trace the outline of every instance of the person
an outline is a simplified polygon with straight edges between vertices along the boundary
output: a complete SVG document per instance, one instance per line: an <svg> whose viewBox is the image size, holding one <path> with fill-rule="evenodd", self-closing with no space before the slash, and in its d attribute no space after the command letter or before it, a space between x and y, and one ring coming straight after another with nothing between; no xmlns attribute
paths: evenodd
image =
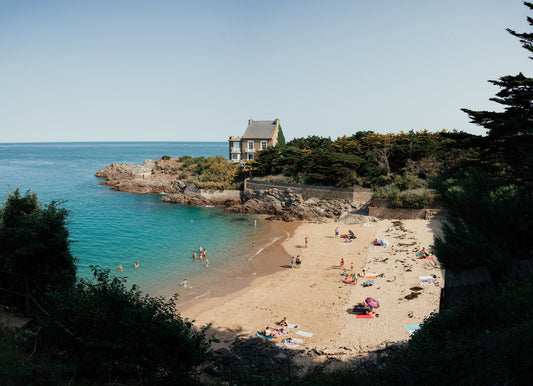
<svg viewBox="0 0 533 386"><path fill-rule="evenodd" d="M291 264L291 268L294 268L295 261L295 257L293 256L292 255Z"/></svg>
<svg viewBox="0 0 533 386"><path fill-rule="evenodd" d="M345 268L342 274L340 275L345 276L347 275Z"/></svg>
<svg viewBox="0 0 533 386"><path fill-rule="evenodd" d="M281 326L288 326L288 324L287 317L284 317L279 323L278 321L278 325Z"/></svg>
<svg viewBox="0 0 533 386"><path fill-rule="evenodd" d="M200 245L199 247L198 251L199 249L199 254L202 255L202 253L203 249Z"/></svg>
<svg viewBox="0 0 533 386"><path fill-rule="evenodd" d="M268 327L270 326L267 326L264 331L263 334L263 335L268 337L271 336L272 336L272 330Z"/></svg>
<svg viewBox="0 0 533 386"><path fill-rule="evenodd" d="M344 260L342 257L340 263L340 268L343 269L344 269Z"/></svg>
<svg viewBox="0 0 533 386"><path fill-rule="evenodd" d="M305 237L305 248L309 247L308 246L308 237Z"/></svg>
<svg viewBox="0 0 533 386"><path fill-rule="evenodd" d="M377 238L375 240L374 238L373 245L380 245L380 244Z"/></svg>
<svg viewBox="0 0 533 386"><path fill-rule="evenodd" d="M187 285L187 279L185 278L180 284L180 286L185 287L186 289Z"/></svg>
<svg viewBox="0 0 533 386"><path fill-rule="evenodd" d="M205 258L205 266L206 270L208 270L209 264L209 262L207 258Z"/></svg>
<svg viewBox="0 0 533 386"><path fill-rule="evenodd" d="M339 230L337 226L335 229L335 237L336 239L339 235Z"/></svg>
<svg viewBox="0 0 533 386"><path fill-rule="evenodd" d="M193 260L196 261L197 255L196 257L196 252L194 251L192 255Z"/></svg>
<svg viewBox="0 0 533 386"><path fill-rule="evenodd" d="M207 251L204 247L203 253L203 257L207 259L206 257Z"/></svg>
<svg viewBox="0 0 533 386"><path fill-rule="evenodd" d="M296 260L295 262L298 268L302 267L301 266L302 261L301 260L300 255L297 255Z"/></svg>
<svg viewBox="0 0 533 386"><path fill-rule="evenodd" d="M123 271L122 265L119 265L118 267L118 271L121 272Z"/></svg>
<svg viewBox="0 0 533 386"><path fill-rule="evenodd" d="M255 241L252 241L252 248L255 248Z"/></svg>
<svg viewBox="0 0 533 386"><path fill-rule="evenodd" d="M254 220L254 226L255 228L257 224L257 220Z"/></svg>
<svg viewBox="0 0 533 386"><path fill-rule="evenodd" d="M138 269L139 267L139 263L137 262L135 262L135 269Z"/></svg>
<svg viewBox="0 0 533 386"><path fill-rule="evenodd" d="M420 253L420 258L423 258L421 259L428 257L429 255L429 254L425 249L424 247L423 247Z"/></svg>
<svg viewBox="0 0 533 386"><path fill-rule="evenodd" d="M351 271L355 270L354 269L354 264L352 261L350 267Z"/></svg>

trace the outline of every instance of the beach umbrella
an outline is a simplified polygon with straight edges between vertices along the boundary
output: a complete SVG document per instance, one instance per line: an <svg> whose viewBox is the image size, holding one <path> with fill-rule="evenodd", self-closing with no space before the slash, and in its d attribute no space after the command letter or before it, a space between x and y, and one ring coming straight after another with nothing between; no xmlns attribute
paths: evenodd
<svg viewBox="0 0 533 386"><path fill-rule="evenodd" d="M365 301L369 306L373 308L377 308L379 307L379 303L376 299L369 297L365 299Z"/></svg>
<svg viewBox="0 0 533 386"><path fill-rule="evenodd" d="M355 239L356 238L354 234L350 229L349 231L349 235L350 233L351 238Z"/></svg>

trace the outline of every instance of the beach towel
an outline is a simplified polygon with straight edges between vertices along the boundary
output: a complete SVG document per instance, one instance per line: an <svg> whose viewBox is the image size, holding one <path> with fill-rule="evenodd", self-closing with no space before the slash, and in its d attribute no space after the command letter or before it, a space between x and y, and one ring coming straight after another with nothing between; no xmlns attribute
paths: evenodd
<svg viewBox="0 0 533 386"><path fill-rule="evenodd" d="M363 225L363 226L368 227L370 227L374 225L371 223L366 223L364 224Z"/></svg>
<svg viewBox="0 0 533 386"><path fill-rule="evenodd" d="M419 279L419 283L421 286L425 285L429 285L434 284L434 280L435 280L433 276L420 276Z"/></svg>
<svg viewBox="0 0 533 386"><path fill-rule="evenodd" d="M405 327L409 335L413 335L413 334L416 330L420 328L420 324L412 324L410 325L405 325Z"/></svg>
<svg viewBox="0 0 533 386"><path fill-rule="evenodd" d="M296 334L301 336L308 337L312 337L314 334L310 332L298 331L297 330Z"/></svg>
<svg viewBox="0 0 533 386"><path fill-rule="evenodd" d="M357 314L356 317L358 319L370 319L374 318L374 315L372 314Z"/></svg>
<svg viewBox="0 0 533 386"><path fill-rule="evenodd" d="M288 324L287 327L293 329L298 329L299 327L299 325L295 324Z"/></svg>
<svg viewBox="0 0 533 386"><path fill-rule="evenodd" d="M286 336L290 334L290 332L288 331L281 332L277 330L274 330L272 333L278 336Z"/></svg>
<svg viewBox="0 0 533 386"><path fill-rule="evenodd" d="M255 336L256 337L261 337L267 339L273 339L273 337L271 336L265 336L265 335L260 333L256 333Z"/></svg>
<svg viewBox="0 0 533 386"><path fill-rule="evenodd" d="M285 346L290 347L296 347L302 344L303 342L303 340L298 338L292 338L290 342L286 339L285 338L282 342Z"/></svg>

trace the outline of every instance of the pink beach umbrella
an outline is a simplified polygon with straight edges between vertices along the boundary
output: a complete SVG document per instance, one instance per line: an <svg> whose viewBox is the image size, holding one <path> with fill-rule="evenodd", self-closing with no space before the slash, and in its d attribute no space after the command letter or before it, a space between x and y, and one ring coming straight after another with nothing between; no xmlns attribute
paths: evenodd
<svg viewBox="0 0 533 386"><path fill-rule="evenodd" d="M369 306L373 308L377 308L379 307L379 303L376 299L369 297L365 299L365 301Z"/></svg>

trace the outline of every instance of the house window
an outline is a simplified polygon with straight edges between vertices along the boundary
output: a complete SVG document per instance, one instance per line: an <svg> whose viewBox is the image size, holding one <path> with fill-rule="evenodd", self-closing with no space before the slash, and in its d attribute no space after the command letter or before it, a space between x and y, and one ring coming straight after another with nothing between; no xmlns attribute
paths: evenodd
<svg viewBox="0 0 533 386"><path fill-rule="evenodd" d="M248 141L248 149L249 151L253 151L254 149L254 141Z"/></svg>
<svg viewBox="0 0 533 386"><path fill-rule="evenodd" d="M240 159L240 154L236 153L232 154L232 160L237 161L241 160Z"/></svg>
<svg viewBox="0 0 533 386"><path fill-rule="evenodd" d="M261 141L261 150L262 150L266 149L267 145L267 141Z"/></svg>
<svg viewBox="0 0 533 386"><path fill-rule="evenodd" d="M254 153L248 153L247 156L247 160L252 160L254 159L253 154Z"/></svg>
<svg viewBox="0 0 533 386"><path fill-rule="evenodd" d="M240 151L240 142L233 142L233 149L238 151L239 149Z"/></svg>

